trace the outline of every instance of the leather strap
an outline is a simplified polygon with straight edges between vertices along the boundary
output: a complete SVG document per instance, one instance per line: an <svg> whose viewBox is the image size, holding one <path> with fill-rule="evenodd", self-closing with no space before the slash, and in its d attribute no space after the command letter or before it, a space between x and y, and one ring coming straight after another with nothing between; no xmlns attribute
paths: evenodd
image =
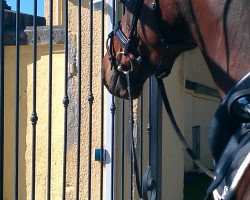
<svg viewBox="0 0 250 200"><path fill-rule="evenodd" d="M133 133L133 126L134 122L133 115L133 99L131 97L131 93L130 78L130 74L129 70L126 74L127 86L127 88L129 96L129 100L130 118L130 134L132 145L131 143L131 148L133 159L133 165L135 174L136 182L137 189L139 197L142 198L143 198L142 189L140 181L138 165L137 158L135 150L135 145Z"/></svg>
<svg viewBox="0 0 250 200"><path fill-rule="evenodd" d="M152 191L151 194L151 200L155 200L157 197L156 182L151 176L151 170L150 165L148 168L144 176L143 181L143 186L140 181L138 165L137 158L135 150L135 145L133 133L133 126L134 122L133 115L133 101L131 95L130 75L130 71L129 70L126 74L127 87L129 98L130 120L130 130L131 144L131 148L133 159L133 166L135 174L136 181L136 185L139 197L144 199L144 200L148 199L147 195L147 191ZM178 126L173 114L166 92L164 84L162 78L158 77L156 77L161 94L164 105L171 122L177 134L177 135L185 148L188 154L202 171L212 178L214 178L214 174L209 170L200 162L187 143L183 135Z"/></svg>
<svg viewBox="0 0 250 200"><path fill-rule="evenodd" d="M179 127L178 126L174 116L170 105L162 78L156 77L163 102L167 113L174 128L178 137L183 145L186 151L191 158L195 163L203 172L209 176L209 177L214 178L214 174L202 164L193 151L189 146L184 137Z"/></svg>
<svg viewBox="0 0 250 200"><path fill-rule="evenodd" d="M124 49L124 55L132 54L135 58L137 58L141 55L140 54L138 50L138 41L137 37L133 36L129 38L127 38L125 34L122 31L120 26L120 22L118 22L115 27L114 30L114 34L118 40L118 41L120 44Z"/></svg>

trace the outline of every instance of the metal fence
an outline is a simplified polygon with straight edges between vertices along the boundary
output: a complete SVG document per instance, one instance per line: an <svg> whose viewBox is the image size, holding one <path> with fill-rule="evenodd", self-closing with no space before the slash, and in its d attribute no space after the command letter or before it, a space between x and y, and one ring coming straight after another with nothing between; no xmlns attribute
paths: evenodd
<svg viewBox="0 0 250 200"><path fill-rule="evenodd" d="M65 0L63 6L64 48L65 52L64 69L64 84L60 89L65 91L62 99L64 110L64 119L61 123L64 128L62 174L61 199L68 199L67 192L67 170L69 135L75 134L77 138L75 160L75 171L74 199L83 199L81 187L82 182L87 186L87 199L94 199L93 193L97 187L98 199L138 199L135 180L131 150L129 128L128 105L126 101L114 97L106 93L103 84L96 90L100 93L93 93L93 77L96 71L93 41L94 37L94 5L93 1L88 2L78 1L77 6L77 33L77 70L76 83L77 95L73 98L77 103L75 107L77 115L75 125L77 130L73 134L69 128L69 121L71 98L69 92L69 25L73 20L69 21L69 2ZM157 199L161 199L161 104L156 82L153 78L146 84L144 93L135 104L134 113L136 122L134 128L134 136L136 140L136 150L139 160L140 181L145 183L142 176L153 178L157 184ZM49 63L47 67L48 71L48 79L47 86L48 90L47 109L47 133L47 145L43 150L47 152L46 183L46 199L51 199L51 176L53 176L52 164L53 160L52 155L53 146L52 141L53 117L57 113L53 113L53 78L52 74L53 66L54 31L53 18L54 9L53 0L49 0L49 14L47 21L49 28L49 43L48 47ZM16 0L15 41L15 97L14 150L13 165L14 178L13 183L14 199L20 199L19 182L20 172L19 159L20 132L19 125L20 117L24 117L20 110L19 100L20 94L20 72L20 36L23 27L21 27L20 0ZM37 95L39 91L37 84L37 54L38 48L37 39L37 0L34 0L33 27L33 65L32 88L32 112L28 113L32 127L32 152L30 156L32 161L30 185L30 199L41 199L37 193L37 179L36 175L37 165L37 126L40 117L37 111ZM5 28L4 1L0 1L0 8L1 12L0 19L0 59L1 63L0 80L0 199L5 199L4 188L5 177L4 166L4 142L6 138L5 125L4 113L9 112L5 108L5 70L7 66L4 65L5 61L4 49L5 43ZM107 11L105 15L105 2L102 0L100 10L101 22L99 22L101 39L99 57L100 61L105 52L104 46L106 33L111 30L118 18L118 13L120 9L115 0L107 3ZM88 23L89 31L89 49L82 48L85 41L83 37L83 23ZM98 187L94 182L93 163L99 161L98 177ZM93 131L93 119L99 115L100 131L97 133ZM87 151L83 153L81 144L83 137L86 133L88 140ZM87 157L87 174L82 174L81 162L85 162L82 156ZM82 14L84 6L89 10L89 19L83 20ZM87 125L81 114L83 107L88 110ZM97 113L93 108L96 99L100 99L100 108ZM82 82L88 82L87 94L82 92ZM99 148L93 147L92 142L99 137ZM88 132L83 134L81 126L88 126ZM82 63L87 51L88 65ZM88 73L88 80L82 78L82 73ZM88 105L82 103L87 99ZM108 23L107 29L104 24Z"/></svg>

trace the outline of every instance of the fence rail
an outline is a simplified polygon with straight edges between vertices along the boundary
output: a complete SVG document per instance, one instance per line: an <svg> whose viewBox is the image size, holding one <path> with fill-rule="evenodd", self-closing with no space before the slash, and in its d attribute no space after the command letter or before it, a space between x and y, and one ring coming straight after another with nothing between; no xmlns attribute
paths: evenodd
<svg viewBox="0 0 250 200"><path fill-rule="evenodd" d="M3 171L4 165L3 167L4 161L4 31L2 27L3 27L4 23L4 1L1 1L0 4L0 28L1 26L0 33L0 76L0 198L3 199L3 178L4 176Z"/></svg>
<svg viewBox="0 0 250 200"><path fill-rule="evenodd" d="M44 29L39 27L37 12L37 0L33 0L33 15L31 23L21 12L21 0L16 0L15 17L14 24L5 26L5 18L4 1L0 2L1 13L0 18L0 59L1 63L0 78L0 199L122 199L138 199L135 181L129 131L129 107L127 101L115 98L106 92L103 85L100 69L105 51L104 47L105 39L108 29L112 29L118 17L118 12L125 12L123 8L114 0L105 5L104 0L100 2L74 1L64 0L61 7L58 1L49 0L45 1L46 10L45 15L49 31L39 32ZM143 182L143 177L149 166L152 179L156 181L159 188L156 193L160 200L161 152L161 102L154 79L148 82L142 97L134 102L134 115L135 123L133 134L136 140L136 150L139 160L139 171L140 181ZM59 18L63 19L63 29L56 27ZM65 35L63 41L57 40L57 34ZM96 11L97 3L101 3L100 10ZM26 34L27 30L31 31L30 26L32 26L32 34ZM14 38L7 35L13 36L13 27L15 29ZM16 42L7 42L11 38ZM63 14L60 18L58 12ZM13 136L14 140L9 136Z"/></svg>

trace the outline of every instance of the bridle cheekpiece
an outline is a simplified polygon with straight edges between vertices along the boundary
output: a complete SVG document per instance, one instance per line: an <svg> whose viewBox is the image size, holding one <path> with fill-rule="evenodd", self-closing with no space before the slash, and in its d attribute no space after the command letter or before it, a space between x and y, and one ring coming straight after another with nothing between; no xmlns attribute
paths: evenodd
<svg viewBox="0 0 250 200"><path fill-rule="evenodd" d="M120 21L118 22L111 33L109 33L108 38L106 43L106 47L108 52L109 58L111 64L111 68L115 67L115 68L119 70L119 67L121 56L129 57L131 65L132 65L133 61L135 61L140 64L141 60L142 62L141 56L138 49L139 45L139 42L137 36L137 25L141 10L144 0L139 0L136 5L134 14L132 20L131 29L128 37L124 34L121 28ZM124 49L124 51L118 53L117 56L114 56L113 47L113 39L115 35L117 39L120 44ZM121 2L127 5L128 3L124 1ZM130 54L133 55L133 59L129 56Z"/></svg>

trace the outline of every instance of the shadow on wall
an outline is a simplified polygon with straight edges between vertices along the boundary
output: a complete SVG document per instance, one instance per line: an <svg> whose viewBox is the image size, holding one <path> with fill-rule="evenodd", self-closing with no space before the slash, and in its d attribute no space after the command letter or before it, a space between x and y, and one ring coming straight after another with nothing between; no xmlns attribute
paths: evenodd
<svg viewBox="0 0 250 200"><path fill-rule="evenodd" d="M5 170L4 179L4 193L6 199L13 199L14 189L14 183L15 157L15 128L16 124L15 117L15 111L16 91L15 87L16 81L16 64L15 47L5 47L5 95L4 93L5 99L5 117L4 115L5 121L5 132L4 139L5 137L4 162L4 172ZM19 88L19 119L18 123L19 127L19 144L18 153L19 177L18 175L19 183L18 181L19 187L20 197L26 197L26 190L21 188L26 186L26 179L25 175L26 167L26 137L28 118L29 113L27 113L28 106L27 97L27 83L28 79L27 72L27 68L33 61L31 55L25 55L21 52L20 60L20 64L19 71L20 75Z"/></svg>
<svg viewBox="0 0 250 200"><path fill-rule="evenodd" d="M32 126L30 118L33 110L33 51L33 46L21 46L20 51L20 76L19 87L20 91L19 98L19 151L18 153L19 167L18 171L19 199L29 199L31 195L32 163ZM38 121L36 127L36 169L35 176L36 198L46 199L47 168L48 120L48 66L49 61L48 50L48 45L38 45L37 64L37 94L36 96ZM14 188L15 152L15 105L16 59L15 52L16 48L8 45L5 49L5 128L4 171L4 198L7 200L14 199ZM53 125L52 132L52 168L53 174L51 178L51 182L53 186L51 192L51 198L57 197L61 195L62 165L63 129L62 123L63 119L63 107L62 102L63 92L62 87L64 79L63 74L64 70L62 62L64 61L64 49L62 45L55 45L53 49L53 66L54 66L52 74L53 78L52 121Z"/></svg>

